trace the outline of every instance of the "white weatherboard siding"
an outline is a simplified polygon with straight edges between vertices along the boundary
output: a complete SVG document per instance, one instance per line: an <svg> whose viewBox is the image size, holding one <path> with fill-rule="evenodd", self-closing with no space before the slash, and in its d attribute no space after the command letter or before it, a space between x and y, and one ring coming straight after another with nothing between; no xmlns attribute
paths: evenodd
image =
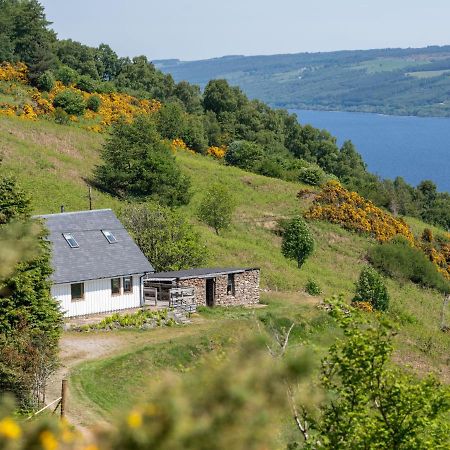
<svg viewBox="0 0 450 450"><path fill-rule="evenodd" d="M71 283L56 284L52 286L51 292L53 297L57 299L60 303L65 316L68 317L82 316L92 314L115 311L130 308L137 308L141 306L141 278L142 274L133 275L133 289L132 293L123 293L123 282L120 295L112 295L111 290L111 278L86 281L84 283L84 299L74 300L71 299Z"/></svg>

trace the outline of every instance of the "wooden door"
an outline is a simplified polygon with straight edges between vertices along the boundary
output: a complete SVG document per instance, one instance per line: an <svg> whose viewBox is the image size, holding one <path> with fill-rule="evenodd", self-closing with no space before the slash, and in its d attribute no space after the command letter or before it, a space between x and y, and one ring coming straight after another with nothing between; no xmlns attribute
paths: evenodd
<svg viewBox="0 0 450 450"><path fill-rule="evenodd" d="M206 279L206 305L210 307L213 307L215 303L215 279L213 278L208 278L210 279Z"/></svg>

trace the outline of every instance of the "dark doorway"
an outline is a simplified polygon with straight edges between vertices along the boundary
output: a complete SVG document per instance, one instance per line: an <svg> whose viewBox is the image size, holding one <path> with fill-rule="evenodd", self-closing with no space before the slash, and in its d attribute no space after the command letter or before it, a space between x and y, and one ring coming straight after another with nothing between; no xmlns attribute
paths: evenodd
<svg viewBox="0 0 450 450"><path fill-rule="evenodd" d="M214 306L215 300L215 279L213 278L208 278L210 279L206 279L206 302L207 306L212 307Z"/></svg>

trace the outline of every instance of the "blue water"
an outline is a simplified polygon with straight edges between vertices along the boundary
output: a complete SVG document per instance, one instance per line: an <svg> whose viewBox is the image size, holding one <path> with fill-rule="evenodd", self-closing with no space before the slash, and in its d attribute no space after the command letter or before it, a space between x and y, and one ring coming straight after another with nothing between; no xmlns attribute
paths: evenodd
<svg viewBox="0 0 450 450"><path fill-rule="evenodd" d="M352 141L367 164L370 171L383 177L393 179L397 176L401 176L409 183L415 185L426 178L434 181L440 191L450 191L450 118L425 118L405 116L388 116L375 114L302 110L291 110L298 115L300 123L304 124L308 123L319 128L325 128L337 137L339 145L348 139Z"/></svg>

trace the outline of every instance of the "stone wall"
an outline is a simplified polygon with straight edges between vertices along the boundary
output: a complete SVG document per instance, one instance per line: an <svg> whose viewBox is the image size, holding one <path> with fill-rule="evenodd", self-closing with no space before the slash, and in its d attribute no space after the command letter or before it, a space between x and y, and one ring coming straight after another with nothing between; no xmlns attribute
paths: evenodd
<svg viewBox="0 0 450 450"><path fill-rule="evenodd" d="M202 278L195 278L193 279L180 280L177 284L180 287L195 287L195 303L198 305L206 305L206 279Z"/></svg>
<svg viewBox="0 0 450 450"><path fill-rule="evenodd" d="M215 277L215 305L220 306L250 305L259 303L260 297L259 283L260 281L260 270L250 270L242 273L238 273L234 274L235 280L235 295L227 295L228 275L220 275ZM195 298L197 305L206 305L206 278L192 278L194 279L180 280L178 284L181 287L195 287Z"/></svg>

